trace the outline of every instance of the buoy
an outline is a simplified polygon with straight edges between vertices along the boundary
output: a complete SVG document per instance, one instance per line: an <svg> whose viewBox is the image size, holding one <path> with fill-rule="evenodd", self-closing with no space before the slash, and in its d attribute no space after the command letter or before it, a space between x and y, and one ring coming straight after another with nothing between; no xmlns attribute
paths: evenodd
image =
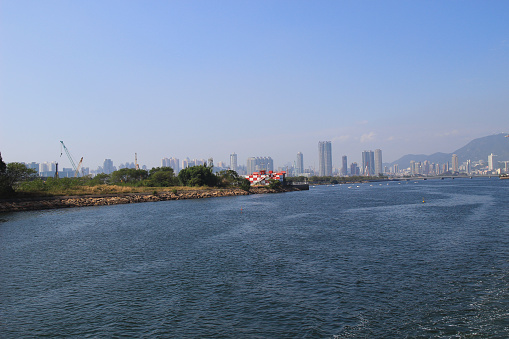
<svg viewBox="0 0 509 339"><path fill-rule="evenodd" d="M424 197L422 202L425 203Z"/></svg>

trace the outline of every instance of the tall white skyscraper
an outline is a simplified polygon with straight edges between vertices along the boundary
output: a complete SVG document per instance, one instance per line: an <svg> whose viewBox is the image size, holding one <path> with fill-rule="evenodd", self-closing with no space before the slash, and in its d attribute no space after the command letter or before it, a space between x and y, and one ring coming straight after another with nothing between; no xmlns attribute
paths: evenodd
<svg viewBox="0 0 509 339"><path fill-rule="evenodd" d="M299 176L303 174L304 172L303 158L303 154L300 152L298 152L297 155L296 168L296 172L297 176Z"/></svg>
<svg viewBox="0 0 509 339"><path fill-rule="evenodd" d="M237 171L237 155L236 153L232 153L231 155L230 153L230 169L234 171Z"/></svg>
<svg viewBox="0 0 509 339"><path fill-rule="evenodd" d="M382 158L382 152L380 149L376 149L374 153L374 164L375 166L374 171L374 175L376 176L383 175Z"/></svg>
<svg viewBox="0 0 509 339"><path fill-rule="evenodd" d="M492 152L488 157L488 169L489 171L493 171L495 168L495 160L496 154L495 156Z"/></svg>
<svg viewBox="0 0 509 339"><path fill-rule="evenodd" d="M329 141L320 141L318 147L319 145L319 176L332 176L332 161L331 142Z"/></svg>

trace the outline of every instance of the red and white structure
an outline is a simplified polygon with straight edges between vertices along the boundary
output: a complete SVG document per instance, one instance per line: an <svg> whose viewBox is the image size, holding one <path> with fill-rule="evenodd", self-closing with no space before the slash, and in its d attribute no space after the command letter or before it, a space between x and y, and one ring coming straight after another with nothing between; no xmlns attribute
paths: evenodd
<svg viewBox="0 0 509 339"><path fill-rule="evenodd" d="M270 184L270 180L279 180L282 184L286 175L286 171L277 172L261 170L258 172L254 172L250 175L244 177L250 181L251 186L260 185L262 186Z"/></svg>

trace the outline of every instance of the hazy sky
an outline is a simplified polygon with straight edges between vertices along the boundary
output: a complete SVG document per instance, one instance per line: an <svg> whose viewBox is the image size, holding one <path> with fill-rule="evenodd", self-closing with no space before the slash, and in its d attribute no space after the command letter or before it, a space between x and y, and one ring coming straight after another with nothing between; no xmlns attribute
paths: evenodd
<svg viewBox="0 0 509 339"><path fill-rule="evenodd" d="M475 138L509 131L509 1L141 1L6 1L0 1L0 151L5 162L58 161L64 167L71 167L64 155L60 158L60 140L64 141L75 158L84 157L84 166L94 169L109 157L116 164L134 161L135 151L141 164L158 167L162 157L205 158L228 162L230 153L237 152L240 165L250 156L272 156L277 167L294 162L298 151L304 154L305 167L318 165L318 141L332 140L333 166L340 167L342 154L349 156L348 163L361 160L362 150L382 149L384 162L391 162L408 153L452 152Z"/></svg>

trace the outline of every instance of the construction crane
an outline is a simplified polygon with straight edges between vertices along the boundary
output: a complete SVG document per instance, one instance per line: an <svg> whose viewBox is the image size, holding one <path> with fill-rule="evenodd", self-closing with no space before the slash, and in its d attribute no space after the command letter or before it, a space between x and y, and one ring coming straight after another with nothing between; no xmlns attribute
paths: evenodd
<svg viewBox="0 0 509 339"><path fill-rule="evenodd" d="M83 161L83 157L81 157L80 161L76 169L74 176L75 177L79 176L79 170L81 166Z"/></svg>
<svg viewBox="0 0 509 339"><path fill-rule="evenodd" d="M79 168L81 167L83 159L83 156L81 159L78 165L79 166L76 166L72 156L71 155L69 151L65 145L63 141L59 141L61 142L61 157L63 153L62 151L62 147L64 151L65 150L67 156L72 166L75 171L74 177L75 177L79 176Z"/></svg>

